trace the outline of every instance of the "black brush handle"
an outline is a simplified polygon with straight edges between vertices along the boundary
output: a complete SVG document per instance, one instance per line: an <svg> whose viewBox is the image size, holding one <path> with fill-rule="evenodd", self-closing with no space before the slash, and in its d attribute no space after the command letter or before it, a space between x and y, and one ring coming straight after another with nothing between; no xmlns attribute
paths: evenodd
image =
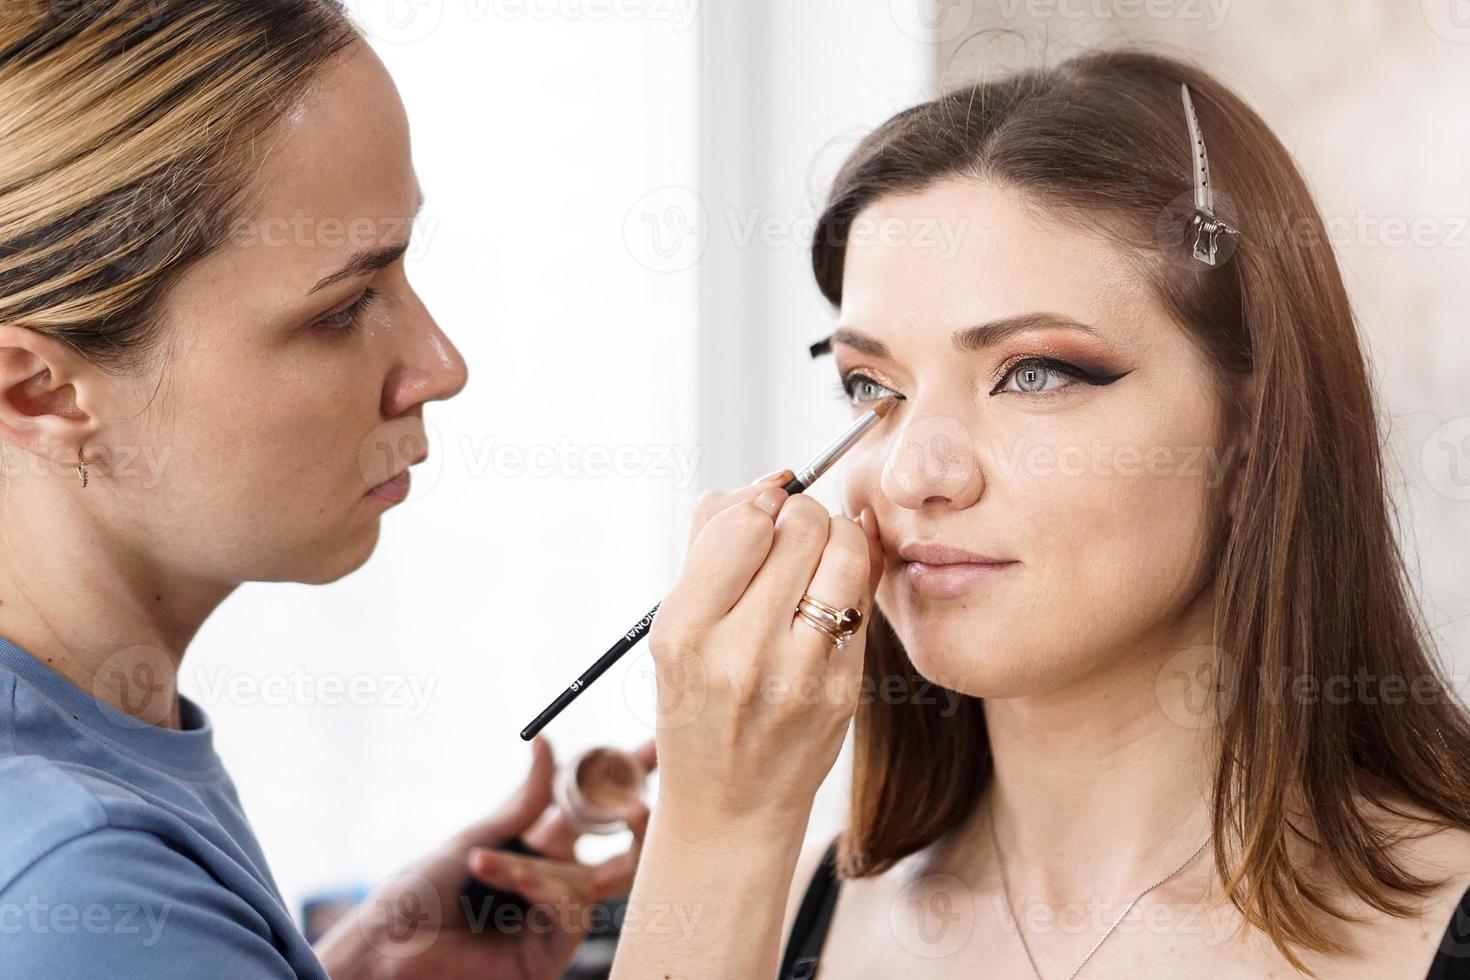
<svg viewBox="0 0 1470 980"><path fill-rule="evenodd" d="M553 719L591 684L650 632L652 623L659 607L660 602L651 609L568 687L561 692L536 718L521 731L520 736L524 741L530 741Z"/></svg>

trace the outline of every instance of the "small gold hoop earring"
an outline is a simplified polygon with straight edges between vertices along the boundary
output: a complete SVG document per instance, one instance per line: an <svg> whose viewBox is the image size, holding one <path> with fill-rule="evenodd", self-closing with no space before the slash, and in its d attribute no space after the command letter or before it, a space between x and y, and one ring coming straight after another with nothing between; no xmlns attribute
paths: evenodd
<svg viewBox="0 0 1470 980"><path fill-rule="evenodd" d="M88 484L87 462L84 457L80 446L78 452L79 463L76 468L80 477L82 487L86 488Z"/></svg>

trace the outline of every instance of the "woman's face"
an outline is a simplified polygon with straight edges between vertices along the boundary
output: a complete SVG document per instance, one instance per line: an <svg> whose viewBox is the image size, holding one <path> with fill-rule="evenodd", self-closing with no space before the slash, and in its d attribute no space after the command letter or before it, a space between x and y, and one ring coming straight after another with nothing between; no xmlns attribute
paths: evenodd
<svg viewBox="0 0 1470 980"><path fill-rule="evenodd" d="M425 456L423 403L452 396L467 382L466 364L419 299L405 275L401 252L408 243L421 192L411 161L408 123L391 79L369 47L357 45L321 74L319 89L288 119L257 174L264 204L249 222L233 227L229 244L190 269L169 297L166 331L173 350L159 377L140 385L149 403L132 432L114 427L107 436L146 447L158 463L153 487L138 479L98 479L96 491L131 515L122 523L142 547L210 580L332 581L363 563L376 545L380 517L393 501L368 491ZM355 253L381 251L378 259L354 270L348 267ZM354 318L350 308L372 294Z"/></svg>
<svg viewBox="0 0 1470 980"><path fill-rule="evenodd" d="M837 367L857 405L896 390L907 398L847 456L847 512L871 506L878 519L886 564L877 599L917 668L932 681L972 695L1003 697L1057 690L1130 655L1201 642L1184 624L1187 611L1197 618L1198 570L1208 539L1208 504L1222 477L1217 395L1202 357L1151 297L1112 244L1054 221L1011 189L970 180L944 182L920 193L884 196L860 215L846 254L840 324L833 343ZM960 235L957 245L927 228Z"/></svg>

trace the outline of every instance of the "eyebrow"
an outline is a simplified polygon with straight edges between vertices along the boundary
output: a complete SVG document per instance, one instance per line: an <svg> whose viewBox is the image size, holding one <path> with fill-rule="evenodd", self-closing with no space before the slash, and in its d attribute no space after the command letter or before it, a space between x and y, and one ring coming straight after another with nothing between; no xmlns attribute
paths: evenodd
<svg viewBox="0 0 1470 980"><path fill-rule="evenodd" d="M951 337L951 343L958 352L974 352L995 345L1007 337L1022 331L1050 327L1070 330L1102 337L1095 328L1060 314L1048 312L1032 312L1003 318L955 331ZM849 327L840 327L829 337L830 343L840 343L866 355L882 358L891 357L887 346L875 338Z"/></svg>
<svg viewBox="0 0 1470 980"><path fill-rule="evenodd" d="M323 278L308 291L308 295L315 293L335 283L369 273L390 265L404 255L408 247L408 241L397 245L364 250L353 253L342 267ZM425 197L421 189L411 220L416 219L422 210L425 202Z"/></svg>

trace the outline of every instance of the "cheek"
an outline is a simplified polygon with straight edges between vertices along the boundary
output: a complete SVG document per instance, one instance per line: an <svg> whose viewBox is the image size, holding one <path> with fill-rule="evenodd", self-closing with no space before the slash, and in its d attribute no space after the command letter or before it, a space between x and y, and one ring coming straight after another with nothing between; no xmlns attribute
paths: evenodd
<svg viewBox="0 0 1470 980"><path fill-rule="evenodd" d="M847 514L858 515L864 507L872 508L881 520L882 512L879 506L880 482L888 447L887 437L874 437L865 439L851 449L844 458L843 495Z"/></svg>
<svg viewBox="0 0 1470 980"><path fill-rule="evenodd" d="M358 462L360 443L377 422L378 388L367 389L361 379L337 377L327 371L286 370L264 358L241 358L233 365L204 365L174 392L168 436L173 461L186 484L202 494L194 500L200 510L214 512L219 520L245 519L279 528L297 512L339 508L345 493L350 500L353 481L362 479Z"/></svg>
<svg viewBox="0 0 1470 980"><path fill-rule="evenodd" d="M1130 647L1183 610L1193 597L1196 573L1208 542L1210 497L1218 477L1206 400L1190 396L1163 413L1119 402L1095 414L1075 413L1033 418L1025 436L982 451L983 494L965 513L952 515L950 528L1009 551L1025 562L1013 584L974 599L933 603L917 598L897 575L885 575L877 598L921 672L940 683L975 694L1033 691L1096 665L1099 658ZM847 493L855 505L882 498L877 486L878 467L870 458L853 477Z"/></svg>
<svg viewBox="0 0 1470 980"><path fill-rule="evenodd" d="M1121 643L1179 610L1192 597L1196 571L1208 543L1209 502L1215 481L1210 420L1192 406L1164 416L1120 411L1117 423L1076 438L1051 438L1034 458L1047 464L1012 469L1005 477L1007 522L1023 535L1014 543L1027 564L1025 608L1044 616L1067 634L1052 638L1061 645Z"/></svg>

